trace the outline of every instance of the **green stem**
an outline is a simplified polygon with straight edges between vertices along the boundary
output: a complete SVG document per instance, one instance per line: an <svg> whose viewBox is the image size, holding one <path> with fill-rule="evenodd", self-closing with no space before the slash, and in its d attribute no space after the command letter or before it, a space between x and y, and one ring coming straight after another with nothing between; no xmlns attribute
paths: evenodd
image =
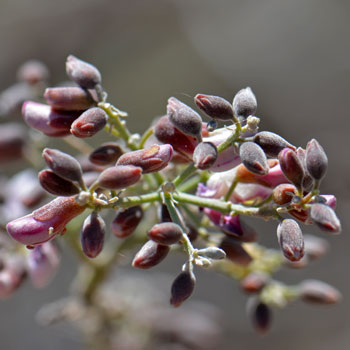
<svg viewBox="0 0 350 350"><path fill-rule="evenodd" d="M218 153L220 153L222 152L231 146L232 146L233 142L235 142L239 137L241 130L241 126L238 120L235 124L235 129L232 133L224 142L220 144L217 148Z"/></svg>
<svg viewBox="0 0 350 350"><path fill-rule="evenodd" d="M225 201L228 201L232 194L234 190L238 183L238 181L234 179L231 184L229 189L226 194L224 198Z"/></svg>
<svg viewBox="0 0 350 350"><path fill-rule="evenodd" d="M154 132L153 127L152 127L147 130L146 131L143 135L140 141L139 145L139 149L145 148L144 147L144 146L149 137L152 136L153 132Z"/></svg>
<svg viewBox="0 0 350 350"><path fill-rule="evenodd" d="M179 185L196 171L196 169L194 163L191 163L191 164L187 166L185 170L177 176L173 182L175 186L177 186Z"/></svg>

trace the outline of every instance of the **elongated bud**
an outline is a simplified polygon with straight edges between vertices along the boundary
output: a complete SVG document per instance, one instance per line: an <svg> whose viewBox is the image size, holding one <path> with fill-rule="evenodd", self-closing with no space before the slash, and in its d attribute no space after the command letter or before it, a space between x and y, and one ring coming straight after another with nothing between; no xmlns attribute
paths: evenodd
<svg viewBox="0 0 350 350"><path fill-rule="evenodd" d="M252 272L243 279L241 280L240 284L244 292L251 294L252 293L258 293L262 290L269 280L269 276L265 273L259 272Z"/></svg>
<svg viewBox="0 0 350 350"><path fill-rule="evenodd" d="M280 205L283 205L288 203L291 202L296 192L296 188L294 185L290 184L280 184L274 189L272 194L272 198L274 202Z"/></svg>
<svg viewBox="0 0 350 350"><path fill-rule="evenodd" d="M328 165L328 159L321 145L313 138L307 145L306 149L305 162L307 170L311 177L317 181L322 180L326 173Z"/></svg>
<svg viewBox="0 0 350 350"><path fill-rule="evenodd" d="M210 247L209 247L201 249L198 250L198 255L201 256L211 259L218 260L224 259L226 257L226 253L221 249L217 247L212 246Z"/></svg>
<svg viewBox="0 0 350 350"><path fill-rule="evenodd" d="M257 133L254 137L254 142L260 146L263 150L267 156L271 157L276 158L280 152L281 151L285 148L289 148L295 151L297 149L296 148L283 138L280 136L272 132L265 131Z"/></svg>
<svg viewBox="0 0 350 350"><path fill-rule="evenodd" d="M146 149L126 153L119 158L116 165L131 165L136 166L142 168L142 173L149 173L159 171L165 168L168 164L172 157L173 153L173 149L171 145L154 145Z"/></svg>
<svg viewBox="0 0 350 350"><path fill-rule="evenodd" d="M97 180L99 187L103 188L108 189L116 190L125 188L135 184L140 180L142 174L142 170L140 167L136 167L131 165L116 165L118 166L111 167L103 171L99 176Z"/></svg>
<svg viewBox="0 0 350 350"><path fill-rule="evenodd" d="M196 281L195 275L189 271L182 271L176 278L173 283L171 287L171 295L170 304L175 307L179 307L182 303L190 297L193 293Z"/></svg>
<svg viewBox="0 0 350 350"><path fill-rule="evenodd" d="M270 308L266 304L262 302L257 298L253 298L248 300L247 309L248 314L249 314L252 321L254 327L256 331L263 335L267 333L271 327L272 319L272 313Z"/></svg>
<svg viewBox="0 0 350 350"><path fill-rule="evenodd" d="M193 160L196 167L197 168L203 170L209 169L213 166L217 159L218 155L217 149L215 145L213 143L207 142L202 142L198 144L198 145L195 149L193 156Z"/></svg>
<svg viewBox="0 0 350 350"><path fill-rule="evenodd" d="M80 205L76 202L74 197L57 197L57 198L30 214L12 221L6 226L8 232L14 239L23 244L28 245L34 245L43 243L50 240L63 232L67 223L75 217L82 213L85 209L85 207Z"/></svg>
<svg viewBox="0 0 350 350"><path fill-rule="evenodd" d="M250 255L246 252L239 242L235 238L227 236L226 236L222 241L219 247L221 249L226 253L226 258L237 264L245 266L249 265L252 261L253 260Z"/></svg>
<svg viewBox="0 0 350 350"><path fill-rule="evenodd" d="M173 125L170 121L168 116L162 116L157 122L154 127L154 133L157 139L162 143L169 144L173 146L174 150L185 156L186 158L191 160L195 148L198 144L197 139L192 136L187 135L182 132Z"/></svg>
<svg viewBox="0 0 350 350"><path fill-rule="evenodd" d="M18 80L23 81L31 85L34 85L40 82L46 81L49 77L49 73L48 69L46 65L40 61L36 60L29 60L19 67L18 71L17 72L17 76Z"/></svg>
<svg viewBox="0 0 350 350"><path fill-rule="evenodd" d="M68 55L66 63L66 71L69 78L83 88L88 89L93 89L97 84L101 84L101 75L96 67L72 55Z"/></svg>
<svg viewBox="0 0 350 350"><path fill-rule="evenodd" d="M174 223L170 222L164 222L166 223L162 223L154 225L151 230L147 232L147 236L152 240L157 243L167 245L171 245L179 242L182 238L183 233L181 227L178 225Z"/></svg>
<svg viewBox="0 0 350 350"><path fill-rule="evenodd" d="M55 195L62 196L71 196L80 192L80 189L73 183L69 181L64 179L56 174L50 169L42 170L38 175L41 186L48 192Z"/></svg>
<svg viewBox="0 0 350 350"><path fill-rule="evenodd" d="M201 140L202 126L202 120L198 113L191 108L174 97L170 97L168 101L167 109L167 113L172 124L178 129L187 135L193 136L199 141Z"/></svg>
<svg viewBox="0 0 350 350"><path fill-rule="evenodd" d="M279 243L282 251L284 255L288 260L293 261L299 261L304 255L304 241L301 229L296 221L292 219L284 219L279 225L277 229L277 234Z"/></svg>
<svg viewBox="0 0 350 350"><path fill-rule="evenodd" d="M135 206L123 210L123 209L119 210L111 225L111 230L113 234L120 238L124 238L130 236L134 232L138 225L141 221L143 217L143 211L141 206Z"/></svg>
<svg viewBox="0 0 350 350"><path fill-rule="evenodd" d="M87 110L78 118L72 123L70 132L75 136L81 138L92 137L97 133L104 128L107 123L108 117L105 111L98 107L94 107Z"/></svg>
<svg viewBox="0 0 350 350"><path fill-rule="evenodd" d="M80 182L78 183L83 184L82 175L82 170L80 165L78 161L73 157L65 153L55 149L44 148L42 155L45 161L52 171L61 177L67 180Z"/></svg>
<svg viewBox="0 0 350 350"><path fill-rule="evenodd" d="M306 166L305 159L305 155L306 151L303 148L299 147L298 147L296 151L298 157L302 164L304 168L303 191L309 192L312 190L313 184L313 179L308 172Z"/></svg>
<svg viewBox="0 0 350 350"><path fill-rule="evenodd" d="M311 204L310 215L311 220L324 231L335 234L341 232L341 224L333 209L326 204L318 203L314 203L316 204Z"/></svg>
<svg viewBox="0 0 350 350"><path fill-rule="evenodd" d="M255 96L250 87L247 87L247 88L240 90L235 96L233 100L233 108L234 112L237 117L245 117L245 118L256 113L257 105L257 101Z"/></svg>
<svg viewBox="0 0 350 350"><path fill-rule="evenodd" d="M221 120L225 121L233 119L233 110L232 106L228 101L223 98L216 96L211 95L197 94L194 99L194 101L199 108L203 111L210 117L214 119Z"/></svg>
<svg viewBox="0 0 350 350"><path fill-rule="evenodd" d="M330 285L321 281L315 280L304 280L300 285L300 292L302 300L306 302L314 303L319 304L333 304L338 303L341 299L341 295L339 291Z"/></svg>
<svg viewBox="0 0 350 350"><path fill-rule="evenodd" d="M8 123L0 125L0 163L21 159L23 155L24 148L26 144L26 134L24 129L22 125L15 123Z"/></svg>
<svg viewBox="0 0 350 350"><path fill-rule="evenodd" d="M299 158L295 152L289 148L285 148L280 152L278 157L281 169L286 177L298 188L302 188L304 176L304 168Z"/></svg>
<svg viewBox="0 0 350 350"><path fill-rule="evenodd" d="M28 126L41 132L49 136L54 137L59 137L66 136L70 134L70 127L74 120L78 118L80 112L74 111L54 111L51 107L47 105L29 101L23 104L22 111L22 115L24 119Z"/></svg>
<svg viewBox="0 0 350 350"><path fill-rule="evenodd" d="M103 247L105 234L105 223L101 216L97 212L93 212L86 218L83 224L81 231L81 242L83 251L86 256L90 258L95 258L101 251Z"/></svg>
<svg viewBox="0 0 350 350"><path fill-rule="evenodd" d="M92 152L89 156L89 160L93 163L97 165L105 166L106 165L115 164L116 162L123 153L122 149L121 148L118 144L111 142L103 144Z"/></svg>
<svg viewBox="0 0 350 350"><path fill-rule="evenodd" d="M133 260L132 266L142 269L147 269L159 264L167 255L169 253L170 247L167 245L162 245L150 240L144 244L142 248L138 251Z"/></svg>
<svg viewBox="0 0 350 350"><path fill-rule="evenodd" d="M308 234L309 235L304 235L305 251L307 255L308 258L313 259L318 259L325 255L327 252L329 248L329 243L324 239Z"/></svg>
<svg viewBox="0 0 350 350"><path fill-rule="evenodd" d="M263 150L258 145L253 142L243 142L240 147L240 157L245 167L251 172L257 175L267 175L269 171L269 167L266 156Z"/></svg>

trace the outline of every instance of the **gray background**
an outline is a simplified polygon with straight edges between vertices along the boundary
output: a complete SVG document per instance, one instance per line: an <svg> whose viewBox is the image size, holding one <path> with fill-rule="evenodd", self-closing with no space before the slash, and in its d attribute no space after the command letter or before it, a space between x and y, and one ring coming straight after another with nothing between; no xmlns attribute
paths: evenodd
<svg viewBox="0 0 350 350"><path fill-rule="evenodd" d="M285 270L278 277L290 284L309 277L321 279L335 285L343 292L344 300L339 306L318 308L297 303L276 314L271 334L263 338L254 334L245 315L245 297L239 291L236 283L224 277L205 272L199 274L195 298L211 301L222 308L226 325L224 349L292 349L345 350L350 348L350 330L349 235L349 163L348 159L350 54L349 35L350 2L346 0L295 0L291 1L271 0L167 0L159 1L65 0L57 1L35 0L0 0L0 89L4 88L13 82L17 68L25 59L37 58L42 60L51 68L53 84L64 79L64 62L67 55L72 53L95 64L102 72L104 85L114 103L130 113L131 127L140 133L152 118L165 112L167 98L173 95L190 104L194 95L199 92L220 95L231 100L235 92L244 86L251 86L258 99L258 114L261 118L261 128L279 133L295 144L303 146L314 136L324 147L330 160L328 174L322 188L324 193L334 193L338 199L338 213L343 225L343 235L327 238L331 244L331 252L322 260L301 271ZM43 329L36 325L34 315L41 304L54 300L64 295L74 274L74 260L67 254L57 277L47 290L36 291L28 283L9 300L0 301L0 329L1 349L82 349L78 334L68 328ZM257 222L263 243L276 247L275 224ZM175 266L168 266L173 275L179 270L179 261Z"/></svg>

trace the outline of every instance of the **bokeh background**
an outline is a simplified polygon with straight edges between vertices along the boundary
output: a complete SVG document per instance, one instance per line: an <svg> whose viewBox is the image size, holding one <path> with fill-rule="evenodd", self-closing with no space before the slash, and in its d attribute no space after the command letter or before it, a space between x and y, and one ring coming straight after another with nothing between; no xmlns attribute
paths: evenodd
<svg viewBox="0 0 350 350"><path fill-rule="evenodd" d="M64 64L67 54L73 54L96 65L102 71L104 88L109 92L110 100L130 115L130 127L135 131L142 132L153 117L165 113L167 97L174 95L189 105L197 92L219 95L231 100L236 92L243 87L251 86L258 99L258 114L261 118L261 129L279 133L294 144L303 146L313 137L319 140L329 156L329 173L323 184L323 193L334 193L338 199L338 213L343 225L343 235L327 238L331 244L330 254L303 270L284 270L277 275L285 282L292 283L311 277L326 281L340 289L344 297L341 305L330 307L313 307L297 302L281 312L276 312L271 333L262 338L254 333L245 314L245 298L235 282L209 272L200 272L194 298L213 302L223 312L224 334L222 349L292 349L345 350L350 348L350 285L349 278L350 256L350 239L348 233L350 205L349 165L350 33L350 2L346 0L295 0L291 1L271 0L65 0L55 1L41 0L0 0L0 90L13 83L18 66L26 60L34 58L44 61L50 67L52 84L65 80ZM75 273L74 260L68 253L56 278L47 289L36 291L27 283L11 299L0 302L0 349L83 349L82 343L75 331L65 328L43 329L36 324L34 317L40 305L64 296ZM265 245L276 247L275 224L255 222ZM180 266L177 261L175 266L168 262L167 270L175 276ZM306 232L317 232L306 227Z"/></svg>

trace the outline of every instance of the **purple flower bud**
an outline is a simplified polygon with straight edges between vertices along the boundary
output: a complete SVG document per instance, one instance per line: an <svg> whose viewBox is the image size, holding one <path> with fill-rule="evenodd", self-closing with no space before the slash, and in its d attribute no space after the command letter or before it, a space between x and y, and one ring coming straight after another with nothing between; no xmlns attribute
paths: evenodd
<svg viewBox="0 0 350 350"><path fill-rule="evenodd" d="M281 169L286 177L298 188L302 188L304 176L304 169L302 163L296 153L292 149L286 148L280 152L278 157Z"/></svg>
<svg viewBox="0 0 350 350"><path fill-rule="evenodd" d="M124 209L119 210L111 225L111 230L113 234L120 238L124 238L127 237L133 233L141 221L143 217L143 211L141 206L136 206Z"/></svg>
<svg viewBox="0 0 350 350"><path fill-rule="evenodd" d="M237 117L247 117L255 114L257 107L257 100L250 87L247 87L247 88L240 90L235 96L233 100L233 108L234 112Z"/></svg>
<svg viewBox="0 0 350 350"><path fill-rule="evenodd" d="M300 292L302 300L306 302L314 303L319 304L333 304L338 303L341 299L341 295L339 291L330 285L320 281L316 280L304 280L300 285Z"/></svg>
<svg viewBox="0 0 350 350"><path fill-rule="evenodd" d="M246 252L239 242L235 238L228 236L226 236L222 241L219 247L221 249L226 253L226 257L233 262L240 265L245 266L249 265L253 260L250 255Z"/></svg>
<svg viewBox="0 0 350 350"><path fill-rule="evenodd" d="M312 190L313 184L313 179L308 172L306 168L305 159L305 150L300 147L298 147L296 151L297 155L303 166L304 170L303 189L304 191L309 192Z"/></svg>
<svg viewBox="0 0 350 350"><path fill-rule="evenodd" d="M260 146L263 150L267 156L275 158L277 157L280 151L281 151L285 148L289 148L295 151L297 149L296 148L280 136L274 133L266 131L262 131L264 132L260 132L254 136L254 142Z"/></svg>
<svg viewBox="0 0 350 350"><path fill-rule="evenodd" d="M82 169L78 161L73 157L65 153L55 149L44 148L42 155L45 161L52 171L61 177L67 180L74 181L78 181L76 182L82 183Z"/></svg>
<svg viewBox="0 0 350 350"><path fill-rule="evenodd" d="M198 113L191 108L174 97L168 98L167 112L169 119L174 126L185 134L196 137L197 141L201 141L202 125L202 120Z"/></svg>
<svg viewBox="0 0 350 350"><path fill-rule="evenodd" d="M17 74L17 78L21 81L27 82L28 84L33 85L47 80L49 76L49 72L47 67L46 66L46 65L39 61L35 60L31 60L26 62L18 69Z"/></svg>
<svg viewBox="0 0 350 350"><path fill-rule="evenodd" d="M142 173L149 173L159 171L165 168L168 164L171 159L173 154L173 150L172 146L167 144L168 145L154 145L146 149L130 152L124 154L117 160L117 165L131 165L136 166L142 168Z"/></svg>
<svg viewBox="0 0 350 350"><path fill-rule="evenodd" d="M274 188L272 195L272 198L274 202L280 205L283 205L291 202L296 192L296 188L294 185L290 184L281 184Z"/></svg>
<svg viewBox="0 0 350 350"><path fill-rule="evenodd" d="M62 196L71 196L80 192L79 188L71 182L62 178L51 170L48 169L41 171L38 175L41 186L48 192L55 195Z"/></svg>
<svg viewBox="0 0 350 350"><path fill-rule="evenodd" d="M195 149L193 156L193 160L195 165L198 169L205 170L211 168L217 160L218 154L216 146L212 143L208 142L202 142L198 144L198 145Z"/></svg>
<svg viewBox="0 0 350 350"><path fill-rule="evenodd" d="M301 229L296 221L292 219L284 219L279 225L277 229L277 234L279 243L281 247L283 253L286 258L291 261L299 261L304 255L304 241Z"/></svg>
<svg viewBox="0 0 350 350"><path fill-rule="evenodd" d="M240 157L245 167L251 172L255 174L260 176L267 175L269 171L269 167L266 156L264 152L260 146L253 142L243 142L240 147Z"/></svg>
<svg viewBox="0 0 350 350"><path fill-rule="evenodd" d="M73 111L66 112L62 111L54 111L51 107L47 105L29 101L24 103L22 109L22 113L24 120L30 127L35 129L49 136L56 137L66 136L70 134L70 129L71 125L75 119L79 116L79 112Z"/></svg>
<svg viewBox="0 0 350 350"><path fill-rule="evenodd" d="M98 71L96 67L72 55L69 55L66 62L66 71L69 78L83 88L89 89L93 89L96 85L101 84L101 75L99 71Z"/></svg>
<svg viewBox="0 0 350 350"><path fill-rule="evenodd" d="M182 230L180 226L174 223L170 222L164 222L166 223L162 223L154 225L151 230L147 232L147 234L148 238L159 244L170 245L177 243L182 239L183 234Z"/></svg>
<svg viewBox="0 0 350 350"><path fill-rule="evenodd" d="M105 223L101 216L96 212L92 212L85 220L82 227L81 232L81 243L83 251L86 256L90 258L95 258L101 251L103 247L105 234Z"/></svg>
<svg viewBox="0 0 350 350"><path fill-rule="evenodd" d="M240 284L242 288L245 292L250 294L253 293L258 293L262 290L269 280L269 276L265 273L257 272L252 272L243 279L241 280Z"/></svg>
<svg viewBox="0 0 350 350"><path fill-rule="evenodd" d="M45 90L44 97L47 102L50 106L56 110L71 111L73 110L78 111L85 110L93 106L95 102L91 96L87 91L79 87L57 87L53 88L48 88Z"/></svg>
<svg viewBox="0 0 350 350"><path fill-rule="evenodd" d="M308 258L313 259L317 259L325 255L328 250L329 246L328 242L324 239L317 237L313 235L304 235L305 251L307 255Z"/></svg>
<svg viewBox="0 0 350 350"><path fill-rule="evenodd" d="M306 149L305 162L307 170L311 177L317 181L322 180L326 173L328 165L328 159L321 145L313 138L307 145Z"/></svg>
<svg viewBox="0 0 350 350"><path fill-rule="evenodd" d="M231 104L226 100L220 97L211 95L197 94L194 99L194 101L200 109L206 113L206 114L212 118L225 121L233 119L233 109Z"/></svg>
<svg viewBox="0 0 350 350"><path fill-rule="evenodd" d="M0 125L0 164L5 162L10 161L21 159L23 155L23 151L26 144L26 137L27 139L26 133L22 125L14 123L8 123Z"/></svg>
<svg viewBox="0 0 350 350"><path fill-rule="evenodd" d="M147 269L159 264L167 255L171 248L167 245L161 245L151 240L146 242L142 247L137 253L133 259L132 266L143 269Z"/></svg>
<svg viewBox="0 0 350 350"><path fill-rule="evenodd" d="M177 276L172 285L171 290L171 295L170 304L175 307L178 307L186 300L191 296L194 290L195 285L196 281L195 275L191 272L187 271L183 271Z"/></svg>
<svg viewBox="0 0 350 350"><path fill-rule="evenodd" d="M117 190L125 188L135 184L140 180L142 173L142 168L130 165L116 165L118 166L111 167L103 171L99 176L97 180L99 187L107 189Z"/></svg>
<svg viewBox="0 0 350 350"><path fill-rule="evenodd" d="M23 244L32 246L34 245L43 243L52 239L58 234L63 234L66 224L75 217L82 213L85 209L85 207L80 205L76 202L74 197L58 197L30 214L12 221L6 226L8 232L14 239Z"/></svg>
<svg viewBox="0 0 350 350"><path fill-rule="evenodd" d="M318 203L314 203L316 204L311 204L310 215L311 220L324 231L335 234L341 232L341 224L333 209L326 204Z"/></svg>
<svg viewBox="0 0 350 350"><path fill-rule="evenodd" d="M27 269L31 280L33 284L36 288L42 288L46 286L52 279L59 265L60 261L60 256L57 247L51 242L47 242L41 245L38 245L28 253L27 265Z"/></svg>
<svg viewBox="0 0 350 350"><path fill-rule="evenodd" d="M83 113L72 123L71 128L71 133L75 136L81 138L91 137L103 129L107 123L108 119L106 112L102 109L98 107L94 107L87 110Z"/></svg>
<svg viewBox="0 0 350 350"><path fill-rule="evenodd" d="M261 334L266 334L269 330L271 326L272 318L272 313L270 308L266 304L262 302L257 298L252 298L248 300L247 308L248 314L249 314L253 324L255 330Z"/></svg>
<svg viewBox="0 0 350 350"><path fill-rule="evenodd" d="M92 163L103 166L113 164L117 163L116 162L123 153L122 149L121 148L118 144L111 142L107 143L105 143L96 149L89 155L89 159Z"/></svg>

